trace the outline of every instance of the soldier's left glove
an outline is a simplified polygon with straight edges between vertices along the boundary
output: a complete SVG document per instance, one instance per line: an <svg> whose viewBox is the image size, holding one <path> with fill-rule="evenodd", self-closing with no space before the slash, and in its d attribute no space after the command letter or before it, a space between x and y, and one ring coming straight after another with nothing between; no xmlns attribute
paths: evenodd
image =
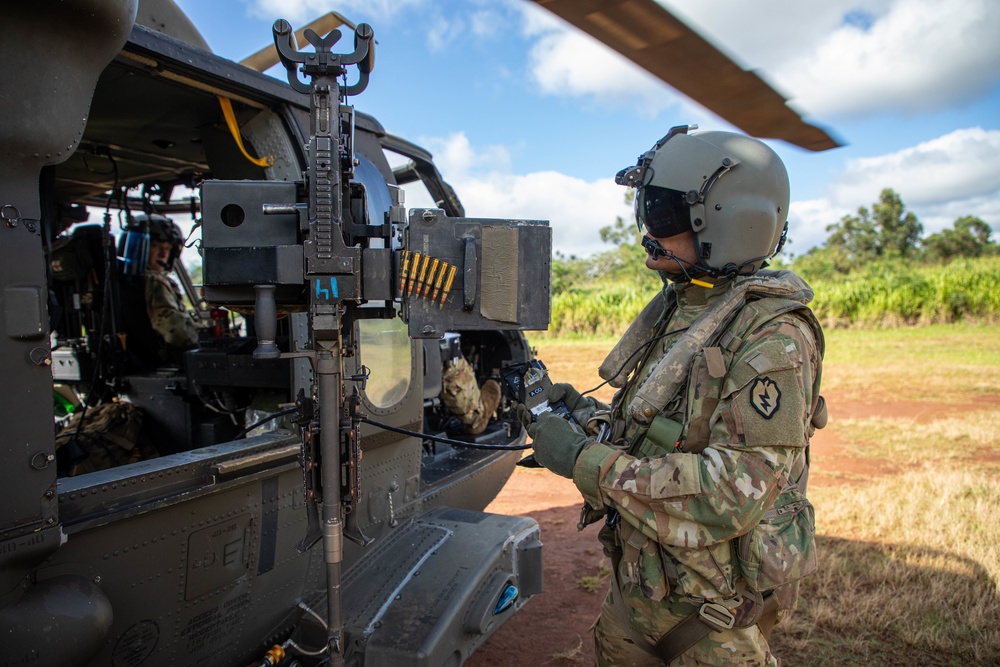
<svg viewBox="0 0 1000 667"><path fill-rule="evenodd" d="M594 416L597 411L610 410L609 406L589 396L583 396L571 385L567 383L556 383L548 391L547 398L550 403L564 402L576 420L581 425L586 425Z"/></svg>
<svg viewBox="0 0 1000 667"><path fill-rule="evenodd" d="M538 416L537 420L528 427L528 434L533 438L534 455L537 462L554 473L572 480L574 465L583 448L592 441L581 428L549 411Z"/></svg>

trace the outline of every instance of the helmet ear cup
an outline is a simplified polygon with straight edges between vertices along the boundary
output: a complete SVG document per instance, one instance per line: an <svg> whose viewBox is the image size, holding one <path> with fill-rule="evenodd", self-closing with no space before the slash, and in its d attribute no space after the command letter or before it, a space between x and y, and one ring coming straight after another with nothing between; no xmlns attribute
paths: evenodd
<svg viewBox="0 0 1000 667"><path fill-rule="evenodd" d="M743 135L725 132L707 132L691 136L712 144L732 154L738 163L719 176L709 189L701 206L703 226L692 225L700 244L711 243L712 255L703 265L725 275L752 274L761 268L766 260L775 254L785 227L790 193L785 167L775 152L763 142Z"/></svg>

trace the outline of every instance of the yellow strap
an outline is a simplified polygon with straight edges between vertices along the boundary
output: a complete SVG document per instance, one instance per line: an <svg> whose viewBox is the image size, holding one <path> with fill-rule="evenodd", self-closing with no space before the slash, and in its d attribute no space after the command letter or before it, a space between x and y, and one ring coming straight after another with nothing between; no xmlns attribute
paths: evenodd
<svg viewBox="0 0 1000 667"><path fill-rule="evenodd" d="M261 167L271 167L274 163L274 157L269 155L261 158L254 158L249 155L244 146L238 124L229 98L218 96L225 119L230 131L240 150L246 159L255 165Z"/></svg>

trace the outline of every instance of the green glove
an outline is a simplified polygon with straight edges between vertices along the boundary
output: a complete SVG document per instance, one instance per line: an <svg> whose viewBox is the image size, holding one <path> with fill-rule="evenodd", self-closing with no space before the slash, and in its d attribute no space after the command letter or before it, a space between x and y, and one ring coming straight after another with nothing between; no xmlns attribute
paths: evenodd
<svg viewBox="0 0 1000 667"><path fill-rule="evenodd" d="M581 428L550 412L545 412L538 416L537 421L528 427L528 434L533 438L534 455L537 462L554 473L572 479L574 465L582 449L592 441Z"/></svg>
<svg viewBox="0 0 1000 667"><path fill-rule="evenodd" d="M567 383L555 383L549 390L547 397L549 403L564 402L578 423L584 425L591 419L596 410L595 399L583 396L571 385Z"/></svg>

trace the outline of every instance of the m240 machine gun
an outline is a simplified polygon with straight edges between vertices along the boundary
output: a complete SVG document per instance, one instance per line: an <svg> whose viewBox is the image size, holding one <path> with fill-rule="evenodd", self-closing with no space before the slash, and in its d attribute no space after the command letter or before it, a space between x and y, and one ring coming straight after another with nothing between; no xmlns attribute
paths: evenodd
<svg viewBox="0 0 1000 667"><path fill-rule="evenodd" d="M273 26L275 44L292 88L311 95L308 167L304 182L206 181L202 186L206 301L213 304L253 309L258 342L254 358L308 358L314 377L311 394L318 413L318 444L311 442L317 431L305 431L302 453L311 524L303 548L321 537L327 568L328 648L330 656L343 655L342 564L344 537L364 547L371 543L355 521L362 494L358 388L348 397L344 381L365 383L368 374L345 376L344 359L357 356L356 321L397 316L397 304L413 338L439 338L451 330L543 329L548 326L551 238L547 222L452 218L439 209L412 210L406 219L401 189L391 188L393 204L383 219L371 219L367 199L372 195L353 176L361 163L354 153L354 109L343 102L365 90L375 61L372 27L361 23L354 32L354 51L343 55L332 52L342 35L336 30L324 38L309 30L305 33L315 52L296 52L291 41L291 25L280 19ZM283 354L274 343L278 312L302 311L307 318L309 335L302 348ZM358 67L357 83L340 85L350 65Z"/></svg>

